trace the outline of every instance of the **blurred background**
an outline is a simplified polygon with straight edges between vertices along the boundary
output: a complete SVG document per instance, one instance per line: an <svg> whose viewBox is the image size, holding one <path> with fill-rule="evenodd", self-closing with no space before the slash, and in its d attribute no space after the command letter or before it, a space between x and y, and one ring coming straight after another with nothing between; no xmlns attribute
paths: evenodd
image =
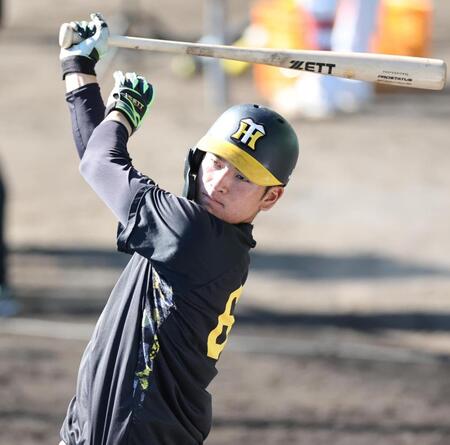
<svg viewBox="0 0 450 445"><path fill-rule="evenodd" d="M256 218L254 235L258 243L252 257L252 269L236 314L237 322L218 366L220 375L213 381L214 423L207 444L217 445L233 443L261 444L448 444L450 440L450 214L449 87L439 92L351 84L260 66L224 63L127 50L113 50L98 70L104 98L110 93L113 70L139 71L154 83L157 95L148 119L128 146L136 167L170 191L181 192L184 157L223 109L237 102L261 102L288 116L299 134L301 149L300 162L284 197L273 211ZM128 257L115 251L115 220L79 175L59 66L57 37L60 23L87 18L93 10L103 13L115 33L147 37L256 46L357 50L435 57L450 61L450 5L448 1L341 0L341 4L319 1L153 0L53 2L49 1L1 0L0 57L0 161L2 180L0 216L4 225L4 267L0 269L0 444L57 444L60 425L74 390L80 357L98 316Z"/></svg>

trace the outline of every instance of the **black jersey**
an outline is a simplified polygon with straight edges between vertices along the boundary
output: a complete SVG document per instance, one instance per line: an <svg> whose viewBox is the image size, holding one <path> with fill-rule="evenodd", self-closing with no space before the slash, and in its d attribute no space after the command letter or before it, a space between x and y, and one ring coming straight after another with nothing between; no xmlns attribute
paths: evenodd
<svg viewBox="0 0 450 445"><path fill-rule="evenodd" d="M217 372L215 365L225 345L234 320L233 313L247 276L249 261L249 249L255 245L249 224L232 225L220 220L195 203L166 192L148 179L134 194L126 223L120 227L117 241L119 249L133 255L112 291L81 361L75 397L71 401L61 432L61 438L68 445L180 445L201 444L209 433L211 422L211 398L206 389ZM98 130L98 140L105 140L102 134L118 124L110 122Z"/></svg>

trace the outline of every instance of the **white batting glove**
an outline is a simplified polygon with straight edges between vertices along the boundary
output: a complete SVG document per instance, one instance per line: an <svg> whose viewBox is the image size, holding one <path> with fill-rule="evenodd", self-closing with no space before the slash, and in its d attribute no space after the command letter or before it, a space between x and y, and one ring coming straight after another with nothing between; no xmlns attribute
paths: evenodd
<svg viewBox="0 0 450 445"><path fill-rule="evenodd" d="M79 56L83 56L93 60L95 62L101 59L106 53L108 49L108 45L109 29L107 24L100 13L94 13L90 15L91 21L79 21L71 22L70 25L81 41L68 48L61 48L59 59L62 61L68 57Z"/></svg>

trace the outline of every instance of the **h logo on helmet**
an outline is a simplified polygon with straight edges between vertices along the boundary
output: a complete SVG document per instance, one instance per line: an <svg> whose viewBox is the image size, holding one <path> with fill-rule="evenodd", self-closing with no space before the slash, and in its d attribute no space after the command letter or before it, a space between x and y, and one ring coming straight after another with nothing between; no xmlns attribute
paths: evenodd
<svg viewBox="0 0 450 445"><path fill-rule="evenodd" d="M246 118L241 120L238 130L231 136L231 138L241 142L246 145L252 150L256 150L255 144L260 138L266 134L264 126L256 123L250 118Z"/></svg>

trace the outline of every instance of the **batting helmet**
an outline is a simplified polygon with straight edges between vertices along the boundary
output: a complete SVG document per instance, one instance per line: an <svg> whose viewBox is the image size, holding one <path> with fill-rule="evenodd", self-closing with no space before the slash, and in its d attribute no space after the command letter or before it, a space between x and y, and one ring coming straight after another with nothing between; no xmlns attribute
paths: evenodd
<svg viewBox="0 0 450 445"><path fill-rule="evenodd" d="M286 185L297 162L299 151L298 140L295 132L291 125L281 116L271 109L255 104L244 104L234 106L225 111L210 128L197 144L195 148L190 150L185 165L185 182L184 195L191 199L195 198L195 184L197 173L205 152L210 152L228 161L254 184L265 186Z"/></svg>

